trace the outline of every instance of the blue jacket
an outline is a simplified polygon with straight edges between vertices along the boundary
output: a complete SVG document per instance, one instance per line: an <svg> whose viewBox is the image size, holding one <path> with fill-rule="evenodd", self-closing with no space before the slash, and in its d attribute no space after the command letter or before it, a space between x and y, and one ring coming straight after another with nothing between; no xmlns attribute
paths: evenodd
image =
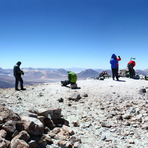
<svg viewBox="0 0 148 148"><path fill-rule="evenodd" d="M117 68L118 61L115 54L113 54L110 61L111 67L112 68Z"/></svg>

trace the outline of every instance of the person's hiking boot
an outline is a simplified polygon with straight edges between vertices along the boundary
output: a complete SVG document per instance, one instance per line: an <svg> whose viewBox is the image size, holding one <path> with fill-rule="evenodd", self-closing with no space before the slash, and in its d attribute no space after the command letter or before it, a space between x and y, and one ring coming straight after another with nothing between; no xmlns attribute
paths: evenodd
<svg viewBox="0 0 148 148"><path fill-rule="evenodd" d="M20 89L15 89L15 91L20 91Z"/></svg>
<svg viewBox="0 0 148 148"><path fill-rule="evenodd" d="M21 90L26 90L26 88L22 88Z"/></svg>

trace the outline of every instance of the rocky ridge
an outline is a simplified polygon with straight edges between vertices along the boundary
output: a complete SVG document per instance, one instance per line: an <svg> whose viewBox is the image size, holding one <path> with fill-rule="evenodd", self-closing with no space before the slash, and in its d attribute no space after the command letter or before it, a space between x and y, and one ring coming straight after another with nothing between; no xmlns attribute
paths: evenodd
<svg viewBox="0 0 148 148"><path fill-rule="evenodd" d="M78 85L81 89L71 89L68 87L61 87L60 82L51 84L47 83L27 86L27 90L18 92L14 91L14 89L0 89L0 102L2 106L11 109L21 117L21 121L24 116L30 118L30 115L37 119L40 119L38 113L41 112L48 111L48 115L50 111L51 111L60 109L62 121L60 119L60 127L52 127L44 128L45 133L43 134L47 135L47 133L57 129L58 128L62 131L64 126L71 129L73 134L70 134L67 139L62 140L58 139L54 139L49 133L48 138L53 141L53 144L47 144L46 147L63 147L59 144L61 140L65 148L66 146L86 148L98 147L102 148L113 147L121 148L122 147L148 147L148 143L147 140L148 136L147 132L148 128L148 115L147 117L148 109L148 90L147 81L143 80L136 80L125 78L121 78L122 80L118 81L114 81L111 79L105 79L104 81L94 80L84 80L78 81ZM77 139L73 143L69 143L71 138ZM51 115L48 119L52 120ZM16 134L17 137L20 133Z"/></svg>

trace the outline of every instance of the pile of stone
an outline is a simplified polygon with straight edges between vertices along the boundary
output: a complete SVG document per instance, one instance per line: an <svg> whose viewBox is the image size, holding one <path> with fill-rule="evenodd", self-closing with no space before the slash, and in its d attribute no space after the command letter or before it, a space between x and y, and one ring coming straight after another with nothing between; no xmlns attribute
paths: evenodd
<svg viewBox="0 0 148 148"><path fill-rule="evenodd" d="M127 72L129 72L128 68L124 69L123 69L119 71L118 75L121 77L127 77Z"/></svg>
<svg viewBox="0 0 148 148"><path fill-rule="evenodd" d="M45 110L46 111L40 110L30 110L30 112L29 116L20 117L18 114L9 109L4 106L0 105L0 148L44 148L49 147L51 146L56 148L60 147L69 148L76 147L74 148L80 147L81 140L76 138L74 135L74 131L69 127L69 123L67 120L63 119L61 113L61 109L57 109Z"/></svg>

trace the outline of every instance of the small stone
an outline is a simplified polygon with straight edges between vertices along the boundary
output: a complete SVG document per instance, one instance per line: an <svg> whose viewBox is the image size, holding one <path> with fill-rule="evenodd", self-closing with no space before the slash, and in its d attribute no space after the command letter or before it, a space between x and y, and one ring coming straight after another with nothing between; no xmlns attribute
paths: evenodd
<svg viewBox="0 0 148 148"><path fill-rule="evenodd" d="M83 97L88 97L88 94L83 94Z"/></svg>
<svg viewBox="0 0 148 148"><path fill-rule="evenodd" d="M73 121L75 122L72 122L73 126L75 127L79 127L79 125L77 121Z"/></svg>
<svg viewBox="0 0 148 148"><path fill-rule="evenodd" d="M129 141L129 144L135 144L135 143L131 138Z"/></svg>
<svg viewBox="0 0 148 148"><path fill-rule="evenodd" d="M64 99L63 98L59 98L58 101L59 102L64 102Z"/></svg>
<svg viewBox="0 0 148 148"><path fill-rule="evenodd" d="M108 128L112 127L112 125L108 123L101 123L102 128L103 127L107 127Z"/></svg>
<svg viewBox="0 0 148 148"><path fill-rule="evenodd" d="M48 136L46 135L45 139L48 145L49 144L53 144L53 143L52 139Z"/></svg>

